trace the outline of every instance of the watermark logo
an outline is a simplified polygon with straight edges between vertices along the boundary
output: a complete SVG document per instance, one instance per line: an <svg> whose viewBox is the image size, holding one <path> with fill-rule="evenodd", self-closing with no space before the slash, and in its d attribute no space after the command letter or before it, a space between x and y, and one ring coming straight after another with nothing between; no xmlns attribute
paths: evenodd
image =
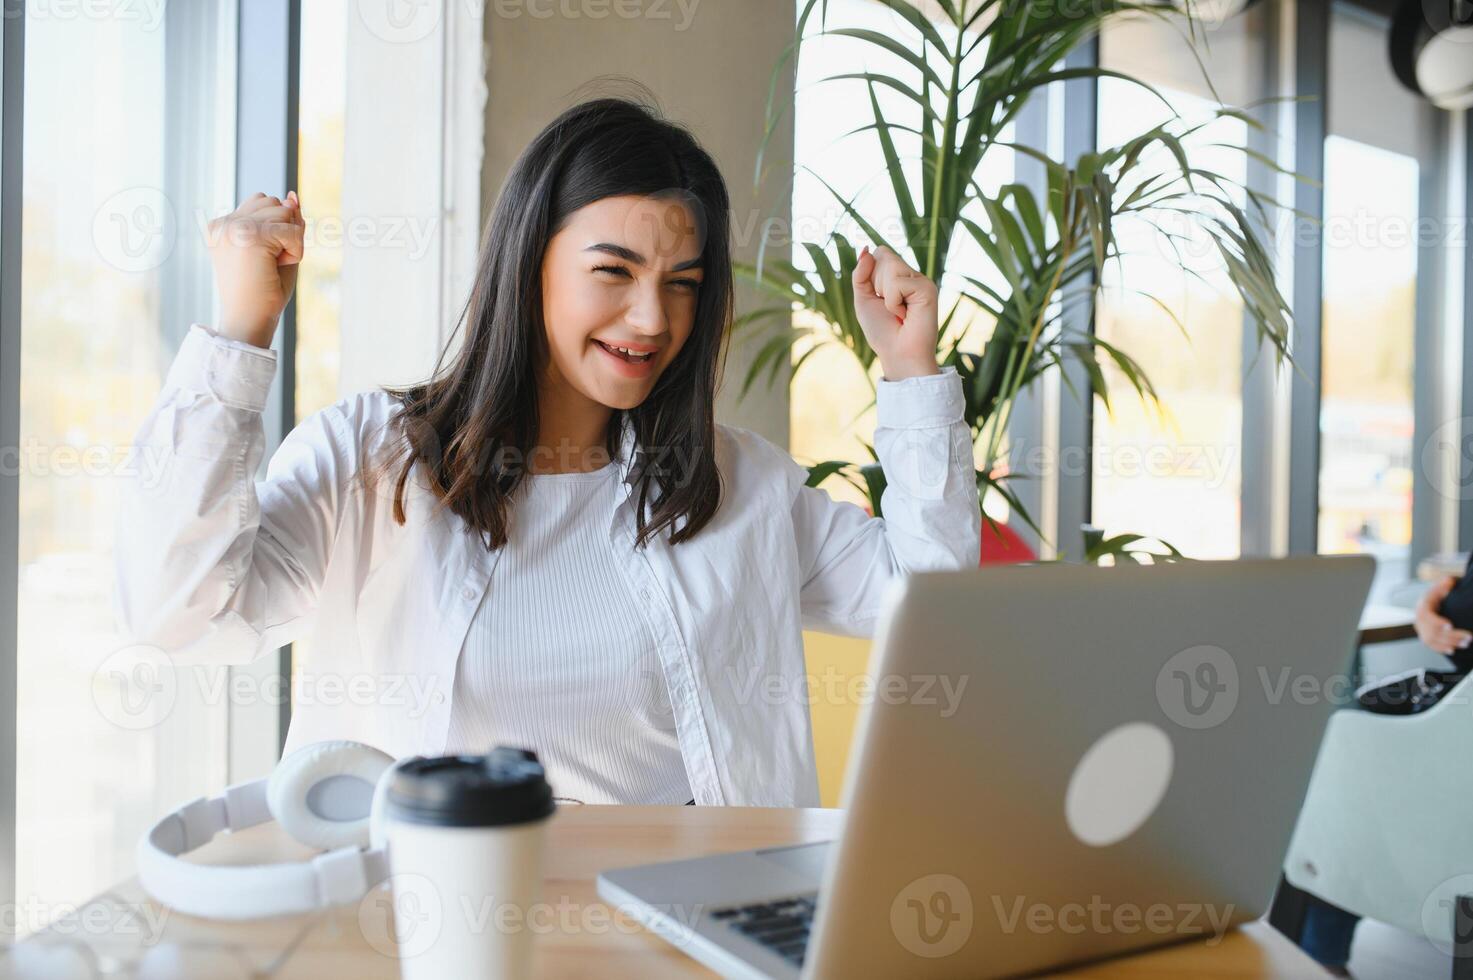
<svg viewBox="0 0 1473 980"><path fill-rule="evenodd" d="M232 671L227 667L199 665L177 666L166 652L156 647L141 644L126 646L107 655L92 673L93 702L101 715L116 726L135 732L161 725L168 719L181 694L192 704L244 706L346 706L393 710L412 720L424 717L433 705L445 701L444 686L437 675L414 673L316 671L305 667L285 676L275 673L264 676Z"/></svg>
<svg viewBox="0 0 1473 980"><path fill-rule="evenodd" d="M809 674L791 676L778 670L766 670L756 665L729 663L723 669L729 689L739 704L783 705L793 703L860 706L881 702L892 705L907 705L935 708L941 718L950 718L958 711L971 675L872 673L862 670L847 674L828 664L821 675Z"/></svg>
<svg viewBox="0 0 1473 980"><path fill-rule="evenodd" d="M1187 212L1164 208L1151 211L1149 218L1140 217L1139 234L1148 235L1157 255L1171 267L1193 279L1218 276L1226 271L1227 265L1217 240L1208 228L1208 215L1197 211ZM1211 207L1204 199L1200 206L1206 211ZM1121 234L1136 231L1128 226Z"/></svg>
<svg viewBox="0 0 1473 980"><path fill-rule="evenodd" d="M1450 877L1437 886L1425 899L1421 912L1422 932L1439 952L1449 956L1459 956L1459 938L1465 944L1473 939L1473 872ZM1461 951L1464 957L1471 955L1467 950L1473 947L1464 946Z"/></svg>
<svg viewBox="0 0 1473 980"><path fill-rule="evenodd" d="M1234 920L1237 908L1232 902L1221 906L1192 903L1138 905L1134 903L1115 903L1095 894L1086 902L1051 903L1031 900L1022 894L1008 899L995 895L991 900L1000 931L1006 935L1025 932L1037 935L1060 934L1073 936L1085 934L1104 935L1206 936L1205 945L1214 946L1219 943Z"/></svg>
<svg viewBox="0 0 1473 980"><path fill-rule="evenodd" d="M1200 730L1214 727L1229 719L1236 706L1240 689L1237 667L1233 657L1220 647L1209 645L1199 645L1181 651L1167 660L1158 673L1156 684L1157 701L1169 720L1187 729Z"/></svg>
<svg viewBox="0 0 1473 980"><path fill-rule="evenodd" d="M92 683L93 700L100 714L117 727L132 731L144 730L161 724L170 714L177 699L178 685L174 666L168 655L157 647L140 644L123 647L110 653L93 672Z"/></svg>
<svg viewBox="0 0 1473 980"><path fill-rule="evenodd" d="M359 0L356 4L358 17L371 34L387 42L401 44L414 43L429 37L439 26L446 0Z"/></svg>
<svg viewBox="0 0 1473 980"><path fill-rule="evenodd" d="M650 265L668 264L672 267L688 258L699 257L704 253L709 229L709 219L702 201L693 193L682 188L667 188L635 201L624 214L621 240L640 253Z"/></svg>
<svg viewBox="0 0 1473 980"><path fill-rule="evenodd" d="M123 272L140 273L158 268L171 256L177 241L178 228L174 205L160 189L151 187L134 187L118 192L103 202L94 215L92 232L94 244L101 258L110 265Z"/></svg>
<svg viewBox="0 0 1473 980"><path fill-rule="evenodd" d="M636 720L640 723L661 731L675 731L677 727L674 706L669 695L661 661L657 651L646 651L640 658L634 670L629 673L626 689L627 705Z"/></svg>
<svg viewBox="0 0 1473 980"><path fill-rule="evenodd" d="M905 429L898 432L898 442L894 448L897 470L894 481L904 486L909 493L922 499L941 499L945 493L947 479L950 472L950 440L943 430L925 430Z"/></svg>
<svg viewBox="0 0 1473 980"><path fill-rule="evenodd" d="M1447 499L1462 500L1473 498L1473 427L1466 418L1453 418L1438 426L1426 441L1421 452L1421 463L1423 472L1436 492Z"/></svg>
<svg viewBox="0 0 1473 980"><path fill-rule="evenodd" d="M163 24L166 0L25 0L17 12L32 21L49 21L66 22L84 20L110 20L137 25L137 29L146 32L155 32ZM17 15L7 8L3 16L7 18Z"/></svg>
<svg viewBox="0 0 1473 980"><path fill-rule="evenodd" d="M384 884L371 889L359 903L357 915L360 931L371 947L388 958L402 959L420 955L429 949L439 937L443 912L439 891L435 883L423 875L412 873L399 873L390 876Z"/></svg>
<svg viewBox="0 0 1473 980"><path fill-rule="evenodd" d="M914 880L899 892L892 903L890 917L893 934L904 948L915 955L928 959L948 956L960 950L970 936L973 928L973 904L969 889L961 879L949 874L935 873Z"/></svg>

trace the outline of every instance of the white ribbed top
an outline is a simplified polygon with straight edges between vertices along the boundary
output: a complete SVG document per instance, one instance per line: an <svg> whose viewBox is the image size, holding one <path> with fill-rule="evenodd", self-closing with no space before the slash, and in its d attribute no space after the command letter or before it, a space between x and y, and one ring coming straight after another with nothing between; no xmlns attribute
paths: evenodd
<svg viewBox="0 0 1473 980"><path fill-rule="evenodd" d="M486 596L473 618L454 682L447 753L481 753L498 743L533 748L543 763L555 795L593 803L683 804L692 797L676 737L673 713L652 633L613 557L609 534L611 517L623 494L617 461L590 472L526 475L510 510L508 541L494 568Z"/></svg>

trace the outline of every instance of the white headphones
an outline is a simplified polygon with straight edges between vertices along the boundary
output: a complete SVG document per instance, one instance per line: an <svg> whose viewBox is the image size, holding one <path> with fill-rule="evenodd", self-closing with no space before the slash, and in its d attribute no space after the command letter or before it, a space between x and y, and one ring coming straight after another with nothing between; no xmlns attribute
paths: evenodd
<svg viewBox="0 0 1473 980"><path fill-rule="evenodd" d="M307 744L281 760L269 777L227 787L222 795L197 799L159 820L137 844L136 859L141 886L157 901L188 914L223 919L247 919L303 912L357 900L389 875L382 813L388 785L399 763L383 752L365 744L343 740ZM225 829L232 833L274 818L295 841L326 851L308 861L249 866L201 865L181 858Z"/></svg>

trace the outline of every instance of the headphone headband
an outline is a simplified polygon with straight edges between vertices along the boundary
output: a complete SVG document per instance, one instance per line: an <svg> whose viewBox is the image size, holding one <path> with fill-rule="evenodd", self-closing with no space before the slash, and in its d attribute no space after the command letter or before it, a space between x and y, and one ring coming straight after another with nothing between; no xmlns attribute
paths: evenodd
<svg viewBox="0 0 1473 980"><path fill-rule="evenodd" d="M220 796L198 798L162 818L140 839L135 852L140 884L151 896L166 905L188 914L224 919L246 919L305 912L357 900L389 875L387 847L382 843L379 816L386 787L395 766L389 757L357 742L311 744L283 761L272 776L227 787ZM313 789L327 779L340 778L343 772L356 772L359 779L373 780L372 810L346 822L343 837L368 841L370 823L374 829L372 846L365 848L358 842L332 848L308 860L248 866L203 865L181 859L183 855L205 844L223 831L235 832L272 820L272 807L295 806L312 798ZM381 771L364 763L374 755L382 757ZM288 819L285 826L294 835L299 822Z"/></svg>

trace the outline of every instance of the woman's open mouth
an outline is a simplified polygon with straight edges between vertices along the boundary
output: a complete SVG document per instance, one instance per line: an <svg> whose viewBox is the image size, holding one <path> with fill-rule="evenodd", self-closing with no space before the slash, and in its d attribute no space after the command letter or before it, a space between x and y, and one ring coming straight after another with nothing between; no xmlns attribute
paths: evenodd
<svg viewBox="0 0 1473 980"><path fill-rule="evenodd" d="M647 378L653 370L654 357L657 351L638 353L593 339L593 344L606 356L611 367L620 375L627 378L636 379Z"/></svg>
<svg viewBox="0 0 1473 980"><path fill-rule="evenodd" d="M653 358L654 352L639 353L628 349L614 346L595 339L594 343L613 356L630 363L637 364L646 362Z"/></svg>

